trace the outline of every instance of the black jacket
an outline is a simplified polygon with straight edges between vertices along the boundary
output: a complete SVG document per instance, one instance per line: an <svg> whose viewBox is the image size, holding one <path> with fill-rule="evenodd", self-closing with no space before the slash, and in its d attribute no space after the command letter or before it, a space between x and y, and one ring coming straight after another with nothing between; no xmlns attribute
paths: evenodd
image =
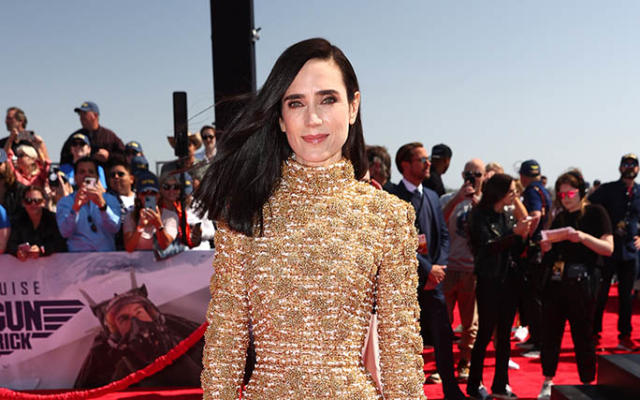
<svg viewBox="0 0 640 400"><path fill-rule="evenodd" d="M38 227L36 230L24 208L20 208L16 215L11 221L11 230L9 239L7 245L7 253L16 256L19 245L27 242L32 245L44 246L44 255L48 255L58 252L67 252L67 246L66 241L59 232L55 214L47 209L43 209L43 213Z"/></svg>
<svg viewBox="0 0 640 400"><path fill-rule="evenodd" d="M513 216L507 213L498 213L490 209L475 207L471 214L469 224L470 244L474 255L475 273L480 278L498 279L502 281L506 278L510 268L515 268L515 262L524 248L523 239L512 231L515 224Z"/></svg>

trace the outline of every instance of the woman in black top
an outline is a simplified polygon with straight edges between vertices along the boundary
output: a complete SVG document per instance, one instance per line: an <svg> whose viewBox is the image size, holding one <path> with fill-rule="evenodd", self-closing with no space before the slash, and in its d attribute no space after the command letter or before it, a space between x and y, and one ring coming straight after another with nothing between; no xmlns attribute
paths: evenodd
<svg viewBox="0 0 640 400"><path fill-rule="evenodd" d="M580 171L572 170L560 176L555 183L556 200L562 208L553 221L550 229L570 227L562 236L551 237L541 242L542 249L546 252L544 262L549 272L549 278L543 293L543 337L541 360L545 379L538 399L549 399L551 390L552 379L556 372L560 347L566 321L569 321L576 355L576 359L580 380L586 384L595 380L596 359L592 333L596 280L594 276L599 256L610 256L614 247L611 224L606 211L602 206L588 204L585 195L586 187Z"/></svg>
<svg viewBox="0 0 640 400"><path fill-rule="evenodd" d="M529 233L531 220L526 218L516 222L512 214L505 212L505 206L513 204L516 192L515 183L510 176L498 173L491 177L485 184L481 201L472 211L469 223L470 242L474 255L474 271L477 276L476 294L479 318L479 329L471 356L471 363L467 389L469 395L476 398L486 398L488 395L482 383L482 370L487 347L495 328L496 332L496 368L492 387L493 397L498 398L516 398L508 384L508 363L510 355L510 334L515 314L517 290L517 271L515 261L523 249L523 240Z"/></svg>
<svg viewBox="0 0 640 400"><path fill-rule="evenodd" d="M66 242L59 232L55 214L44 207L47 199L43 188L39 186L29 186L22 192L22 207L18 211L16 216L11 221L12 228L7 246L7 253L11 254L24 261L30 258L36 258L58 252L67 252Z"/></svg>

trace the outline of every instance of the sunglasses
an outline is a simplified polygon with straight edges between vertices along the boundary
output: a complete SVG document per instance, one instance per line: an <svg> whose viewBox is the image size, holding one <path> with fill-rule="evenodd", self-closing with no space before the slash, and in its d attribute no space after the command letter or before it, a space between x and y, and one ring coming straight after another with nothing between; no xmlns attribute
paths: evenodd
<svg viewBox="0 0 640 400"><path fill-rule="evenodd" d="M22 152L16 154L17 158L29 157L26 153Z"/></svg>
<svg viewBox="0 0 640 400"><path fill-rule="evenodd" d="M633 168L637 166L638 166L638 164L634 162L626 162L621 164L621 167L626 168Z"/></svg>
<svg viewBox="0 0 640 400"><path fill-rule="evenodd" d="M201 137L205 140L212 140L216 137L213 135L204 135Z"/></svg>
<svg viewBox="0 0 640 400"><path fill-rule="evenodd" d="M24 203L28 205L35 204L40 204L45 200L42 198L24 198Z"/></svg>
<svg viewBox="0 0 640 400"><path fill-rule="evenodd" d="M560 192L558 193L558 197L562 200L568 197L570 199L574 198L577 195L578 191L576 188L575 190L571 190L566 192Z"/></svg>
<svg viewBox="0 0 640 400"><path fill-rule="evenodd" d="M89 221L91 231L95 233L97 232L97 227L94 222L91 216L89 214L88 216L88 223Z"/></svg>
<svg viewBox="0 0 640 400"><path fill-rule="evenodd" d="M140 152L134 149L129 149L131 150L126 150L125 153L127 155L134 155L134 156L138 154Z"/></svg>
<svg viewBox="0 0 640 400"><path fill-rule="evenodd" d="M109 174L110 178L115 178L116 176L121 178L125 176L125 172L121 171L114 171Z"/></svg>
<svg viewBox="0 0 640 400"><path fill-rule="evenodd" d="M138 194L145 196L154 196L158 195L158 192L152 190L149 190L141 192Z"/></svg>
<svg viewBox="0 0 640 400"><path fill-rule="evenodd" d="M87 144L83 141L75 141L71 143L71 146L74 147L81 147Z"/></svg>
<svg viewBox="0 0 640 400"><path fill-rule="evenodd" d="M477 178L483 177L481 176L484 175L480 172L464 171L464 174L467 175L472 175Z"/></svg>
<svg viewBox="0 0 640 400"><path fill-rule="evenodd" d="M180 190L181 187L180 184L163 184L162 187L165 190Z"/></svg>
<svg viewBox="0 0 640 400"><path fill-rule="evenodd" d="M413 160L414 161L418 161L422 164L428 163L426 162L430 160L429 159L428 157L421 157Z"/></svg>

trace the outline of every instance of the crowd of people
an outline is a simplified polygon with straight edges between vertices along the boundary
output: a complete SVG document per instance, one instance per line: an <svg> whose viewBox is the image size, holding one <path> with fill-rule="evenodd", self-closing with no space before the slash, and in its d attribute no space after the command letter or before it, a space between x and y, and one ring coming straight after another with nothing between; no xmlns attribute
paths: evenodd
<svg viewBox="0 0 640 400"><path fill-rule="evenodd" d="M539 399L549 399L557 368L563 332L567 320L570 325L580 380L587 385L595 380L596 352L601 335L603 314L613 276L617 275L619 300L618 320L619 340L618 349L630 352L639 348L631 338L631 309L634 283L638 277L640 194L634 180L638 173L638 157L631 153L622 156L619 169L621 179L601 185L597 180L591 190L579 170L572 168L558 177L552 190L546 188L546 180L537 161L528 159L521 164L517 180L505 174L501 166L494 162L486 164L478 158L468 160L461 174L462 183L459 189L445 193L440 176L448 171L452 150L444 144L433 145L430 157L421 143L409 143L398 150L395 161L403 179L395 186L390 180L390 156L382 146L367 146L371 183L411 202L416 210L418 232L430 246L417 259L431 265L425 290L419 293L419 299L431 296L436 302L420 302L424 314L421 320L424 344L432 344L435 349L437 372L428 377L426 383L442 382L445 398L464 398L457 387L450 341L454 307L457 302L460 320L458 343L460 354L456 369L458 381L467 382L467 394L474 398L489 398L489 392L482 382L482 374L487 346L493 337L496 349L495 374L491 390L493 398L516 398L508 379L508 368L519 368L510 358L510 345L516 314L525 332L519 345L525 357L541 358L543 379ZM438 324L440 310L446 310L448 317ZM439 284L428 286L429 279L433 279ZM425 194L416 195L416 189Z"/></svg>
<svg viewBox="0 0 640 400"><path fill-rule="evenodd" d="M132 141L125 144L115 133L100 124L100 110L95 102L87 101L73 110L78 114L81 128L69 135L57 160L52 160L43 137L27 129L28 120L24 111L17 107L9 107L5 120L8 136L0 140L0 253L5 252L25 261L60 252L110 251L125 250L129 251L146 250L154 251L156 258L164 258L186 249L212 249L215 226L209 219L201 218L194 212L193 191L199 184L207 164L216 153L216 131L214 125L205 125L198 133L189 133L188 155L164 164L159 178L150 170L140 142ZM168 137L170 146L174 146L173 137Z"/></svg>
<svg viewBox="0 0 640 400"><path fill-rule="evenodd" d="M402 144L394 158L402 178L391 182L391 157L383 146L364 146L359 109L361 96L352 66L340 50L320 38L292 45L278 60L262 90L246 105L216 150L216 126L208 125L188 136L188 155L164 165L159 178L150 171L140 142L123 143L115 133L101 125L98 105L88 101L75 108L82 126L65 141L55 169L42 137L27 129L27 117L20 108L10 107L5 118L9 134L0 144L0 249L25 261L58 252L152 250L160 259L187 248L211 248L215 226L204 214L219 222L212 290L202 382L206 398L219 394L236 397L249 342L258 354L267 355L254 373L255 389L267 397L298 393L312 397L364 393L363 398L378 398L374 387L358 365L368 316L373 309L379 316L381 386L387 398L423 398L416 382L422 380L417 348L433 344L437 369L425 382L441 382L446 399L490 398L482 379L487 346L494 339L496 368L491 390L493 398L517 398L509 384L510 340L516 316L529 335L520 345L529 357L541 357L542 369L540 399L550 398L565 322L570 321L580 379L585 385L595 380L595 352L602 328L602 316L614 273L617 278L619 295L619 348L633 351L631 319L632 292L638 265L640 202L637 155L625 154L620 161L620 179L589 190L580 170L570 170L558 177L551 194L537 160L522 162L517 179L506 174L498 163L474 158L464 164L460 188L446 194L441 176L447 172L454 152L444 143L433 146L430 153L421 142ZM452 320L456 304L460 315L459 359L454 361ZM308 134L307 129L326 126L332 132ZM331 359L315 364L314 354ZM459 388L466 381L466 394Z"/></svg>

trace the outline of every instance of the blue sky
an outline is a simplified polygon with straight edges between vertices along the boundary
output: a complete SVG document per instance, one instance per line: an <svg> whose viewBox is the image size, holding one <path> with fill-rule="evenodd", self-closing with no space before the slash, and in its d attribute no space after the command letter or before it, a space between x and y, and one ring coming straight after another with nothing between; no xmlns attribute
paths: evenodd
<svg viewBox="0 0 640 400"><path fill-rule="evenodd" d="M263 28L255 49L259 87L279 54L290 44L309 37L323 36L342 48L356 69L361 86L363 122L367 143L385 145L393 157L400 144L421 140L428 148L441 141L450 145L454 154L450 171L443 177L447 186L458 187L464 162L473 157L499 162L512 174L519 161L535 157L551 180L570 166L581 167L587 179L616 180L619 157L628 151L640 152L640 54L637 43L640 36L640 3L633 1L462 1L335 1L255 0L255 25ZM212 65L208 0L65 1L24 1L3 3L3 22L0 27L3 54L0 70L0 108L16 105L26 110L30 128L43 135L55 161L63 140L80 125L73 109L84 100L94 100L101 108L101 123L115 131L125 141L138 139L152 162L173 157L166 140L173 128L171 94L175 90L187 90L190 116L212 105ZM190 122L193 131L215 118L211 109ZM400 179L394 169L393 181Z"/></svg>

